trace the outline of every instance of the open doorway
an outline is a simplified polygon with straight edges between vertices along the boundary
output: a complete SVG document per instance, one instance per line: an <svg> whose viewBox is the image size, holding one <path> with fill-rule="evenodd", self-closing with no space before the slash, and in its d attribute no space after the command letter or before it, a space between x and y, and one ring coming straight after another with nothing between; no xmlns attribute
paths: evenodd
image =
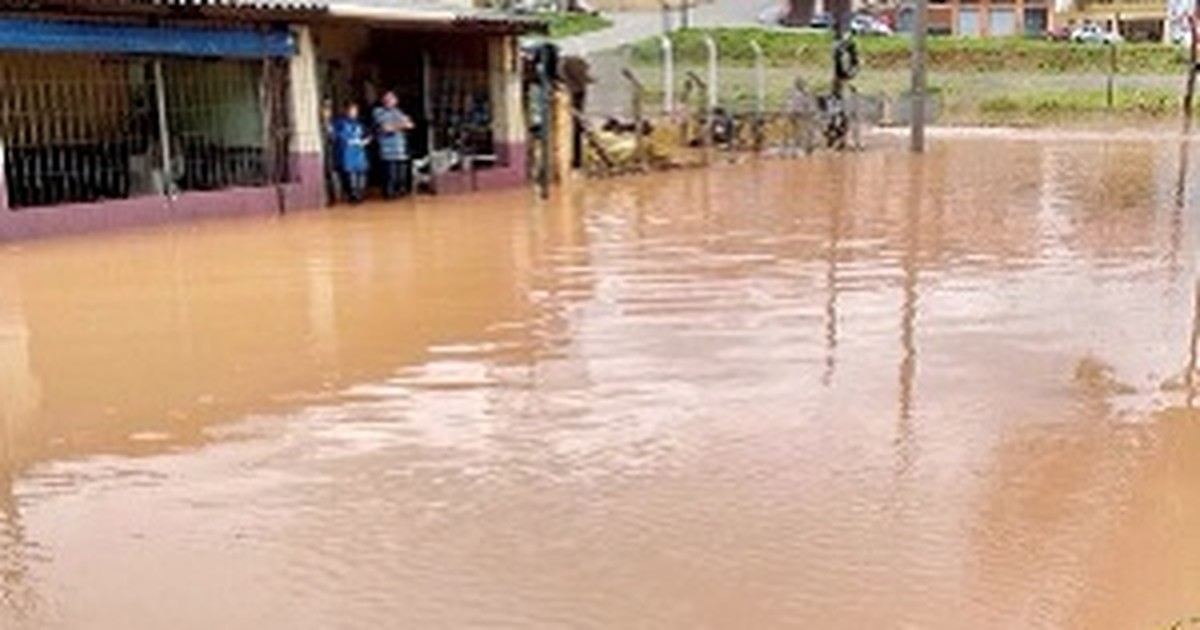
<svg viewBox="0 0 1200 630"><path fill-rule="evenodd" d="M354 25L329 25L316 30L321 69L322 99L339 108L349 101L359 105L365 127L371 128L371 113L386 91L396 93L400 107L416 125L408 135L408 149L416 170L433 170L446 179L456 174L469 174L474 182L478 173L514 166L513 152L503 136L505 121L498 113L497 99L503 97L503 90L497 90L496 43L505 39L494 34L457 30L385 29ZM418 171L416 181L435 191L439 189L437 178L424 178ZM377 167L371 181L378 185ZM378 155L372 155L372 163L378 163Z"/></svg>

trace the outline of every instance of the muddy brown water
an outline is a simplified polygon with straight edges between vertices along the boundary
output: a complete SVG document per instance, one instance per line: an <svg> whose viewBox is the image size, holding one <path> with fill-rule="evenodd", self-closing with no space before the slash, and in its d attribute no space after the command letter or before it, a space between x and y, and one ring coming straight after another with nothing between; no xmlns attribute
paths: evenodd
<svg viewBox="0 0 1200 630"><path fill-rule="evenodd" d="M1200 149L1166 137L993 135L940 138L932 155L916 161L892 146L857 155L774 161L575 186L543 206L525 191L32 243L0 251L0 627L47 629L714 629L841 628L1152 629L1200 614L1200 413L1192 411L1197 246L1200 241Z"/></svg>

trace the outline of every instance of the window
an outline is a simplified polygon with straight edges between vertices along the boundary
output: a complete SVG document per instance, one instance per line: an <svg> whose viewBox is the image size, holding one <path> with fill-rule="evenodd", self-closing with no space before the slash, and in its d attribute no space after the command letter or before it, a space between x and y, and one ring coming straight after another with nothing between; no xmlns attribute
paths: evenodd
<svg viewBox="0 0 1200 630"><path fill-rule="evenodd" d="M0 53L0 147L4 152L4 174L10 209L121 199L172 192L256 185L286 180L288 134L286 61L244 61L85 55ZM165 116L160 116L159 77L164 85ZM170 143L161 142L160 123L165 117Z"/></svg>
<svg viewBox="0 0 1200 630"><path fill-rule="evenodd" d="M980 29L979 10L974 8L963 7L959 9L957 23L957 35L965 37L975 37L980 35Z"/></svg>
<svg viewBox="0 0 1200 630"><path fill-rule="evenodd" d="M989 11L989 35L995 37L1010 37L1017 34L1016 21L1016 14L1014 9L1010 7L992 7Z"/></svg>

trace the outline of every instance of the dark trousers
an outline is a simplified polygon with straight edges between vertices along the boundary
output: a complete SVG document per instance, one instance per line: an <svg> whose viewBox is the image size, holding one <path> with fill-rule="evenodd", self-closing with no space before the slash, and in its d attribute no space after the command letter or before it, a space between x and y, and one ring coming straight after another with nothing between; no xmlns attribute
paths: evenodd
<svg viewBox="0 0 1200 630"><path fill-rule="evenodd" d="M383 171L383 191L385 199L393 199L408 194L410 189L410 175L411 169L409 159L387 160L382 161Z"/></svg>
<svg viewBox="0 0 1200 630"><path fill-rule="evenodd" d="M342 173L344 186L344 191L349 201L353 203L360 203L364 199L367 180L367 174L364 172L351 172L347 171Z"/></svg>
<svg viewBox="0 0 1200 630"><path fill-rule="evenodd" d="M327 163L325 170L326 198L328 204L334 205L342 201L344 197L343 188L343 180L341 175L332 163Z"/></svg>

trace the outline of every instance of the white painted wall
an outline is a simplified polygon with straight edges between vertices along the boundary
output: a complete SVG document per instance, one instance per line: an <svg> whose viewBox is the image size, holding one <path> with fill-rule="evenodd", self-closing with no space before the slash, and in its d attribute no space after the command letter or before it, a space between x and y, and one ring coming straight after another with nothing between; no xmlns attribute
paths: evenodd
<svg viewBox="0 0 1200 630"><path fill-rule="evenodd" d="M297 43L297 53L292 59L290 65L291 97L291 111L294 130L291 150L292 154L321 154L323 145L320 118L320 93L318 83L318 67L315 47L310 29L306 26L296 26L294 30Z"/></svg>
<svg viewBox="0 0 1200 630"><path fill-rule="evenodd" d="M498 142L513 144L520 144L526 142L526 125L516 38L511 36L490 38L488 43L490 100L493 105L493 121L495 137Z"/></svg>

